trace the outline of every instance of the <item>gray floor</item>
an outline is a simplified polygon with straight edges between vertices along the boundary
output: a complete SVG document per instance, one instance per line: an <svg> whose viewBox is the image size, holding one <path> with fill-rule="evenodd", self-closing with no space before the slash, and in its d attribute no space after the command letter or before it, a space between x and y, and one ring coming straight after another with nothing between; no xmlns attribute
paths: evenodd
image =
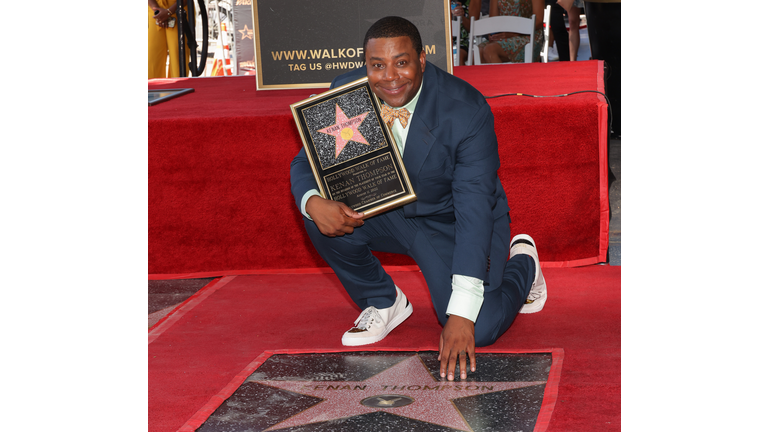
<svg viewBox="0 0 768 432"><path fill-rule="evenodd" d="M608 261L610 265L621 266L621 139L610 140L609 157L609 167L616 179L611 184L609 190L609 200L612 215L609 226L609 242Z"/></svg>
<svg viewBox="0 0 768 432"><path fill-rule="evenodd" d="M200 279L162 280L148 281L148 310L149 322L148 326L151 327L170 312L177 306L193 295L215 278L202 278Z"/></svg>
<svg viewBox="0 0 768 432"><path fill-rule="evenodd" d="M198 279L148 281L148 299L149 327L151 327L181 303L209 283L214 278ZM609 242L608 261L607 265L621 266L621 139L611 139L609 149L609 167L616 179L610 184L609 193L610 206L612 214L609 226Z"/></svg>

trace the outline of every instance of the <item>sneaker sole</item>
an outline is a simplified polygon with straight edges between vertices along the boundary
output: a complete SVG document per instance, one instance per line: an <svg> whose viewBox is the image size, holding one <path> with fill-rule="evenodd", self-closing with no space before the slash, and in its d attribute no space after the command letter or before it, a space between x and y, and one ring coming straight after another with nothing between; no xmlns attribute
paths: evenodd
<svg viewBox="0 0 768 432"><path fill-rule="evenodd" d="M543 285L544 285L543 294L538 300L530 304L523 304L519 313L529 314L538 312L542 310L547 299L546 282L544 279L540 264L538 261L538 255L533 259L537 262L536 269L537 274L534 280L534 286L538 281L538 277L541 276ZM510 255L511 253L512 245L518 240L525 240L530 242L537 254L535 241L528 234L519 234L514 237L510 243Z"/></svg>
<svg viewBox="0 0 768 432"><path fill-rule="evenodd" d="M542 310L546 302L547 298L546 282L547 281L543 280L544 285L544 290L542 296L536 301L530 304L524 304L519 312L525 314L529 314L538 312ZM541 278L543 279L543 273Z"/></svg>
<svg viewBox="0 0 768 432"><path fill-rule="evenodd" d="M542 310L546 302L546 296L543 296L539 299L540 300L530 304L524 304L519 313L524 314L531 314L539 312Z"/></svg>
<svg viewBox="0 0 768 432"><path fill-rule="evenodd" d="M409 317L413 311L412 305L410 301L401 314L395 317L387 326L385 331L378 335L369 337L357 338L346 340L342 337L342 344L345 346L357 346L366 345L378 342L384 339L388 334Z"/></svg>

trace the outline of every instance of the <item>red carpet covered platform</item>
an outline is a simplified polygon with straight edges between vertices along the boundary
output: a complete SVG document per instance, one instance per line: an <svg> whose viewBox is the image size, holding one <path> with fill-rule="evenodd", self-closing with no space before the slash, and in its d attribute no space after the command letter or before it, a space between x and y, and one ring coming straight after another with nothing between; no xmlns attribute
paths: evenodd
<svg viewBox="0 0 768 432"><path fill-rule="evenodd" d="M289 164L302 145L288 105L327 89L271 90L256 91L254 76L238 77L166 79L149 81L149 89L194 88L195 92L148 108L149 188L149 273L151 278L165 278L248 273L255 270L325 267L306 236L290 191ZM488 99L494 114L502 165L499 173L510 202L513 234L524 232L535 238L544 267L585 265L605 261L608 246L607 123L608 109L604 98L596 93L583 93L565 97L535 98L517 95ZM471 83L486 96L514 93L556 95L587 90L603 91L603 64L599 61L470 66L456 68L455 75ZM414 262L406 256L380 254L384 265L408 265Z"/></svg>

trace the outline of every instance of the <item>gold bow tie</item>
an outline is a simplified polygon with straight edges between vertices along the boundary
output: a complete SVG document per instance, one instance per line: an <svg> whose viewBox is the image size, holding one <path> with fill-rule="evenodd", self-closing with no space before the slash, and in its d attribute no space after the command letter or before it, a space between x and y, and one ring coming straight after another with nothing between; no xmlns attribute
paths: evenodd
<svg viewBox="0 0 768 432"><path fill-rule="evenodd" d="M387 105L382 106L382 116L386 124L391 127L395 119L399 120L402 127L405 128L407 125L410 116L410 112L406 108L394 109Z"/></svg>

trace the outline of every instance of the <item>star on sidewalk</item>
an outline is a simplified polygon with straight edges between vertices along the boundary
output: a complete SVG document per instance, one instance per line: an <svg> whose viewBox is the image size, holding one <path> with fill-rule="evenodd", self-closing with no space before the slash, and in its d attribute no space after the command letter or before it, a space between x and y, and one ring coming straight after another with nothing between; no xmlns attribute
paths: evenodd
<svg viewBox="0 0 768 432"><path fill-rule="evenodd" d="M547 381L521 382L508 382L438 381L431 375L417 354L364 381L278 381L270 380L254 381L261 384L323 399L324 400L306 410L270 427L267 431L355 416L378 411L384 411L400 416L465 431L472 430L451 400L459 398L543 384ZM374 400L374 405L362 403Z"/></svg>
<svg viewBox="0 0 768 432"><path fill-rule="evenodd" d="M337 158L350 140L361 143L366 145L370 145L364 137L360 133L358 129L369 112L361 114L352 118L348 118L337 103L336 108L335 124L317 131L330 135L335 136L335 157Z"/></svg>

